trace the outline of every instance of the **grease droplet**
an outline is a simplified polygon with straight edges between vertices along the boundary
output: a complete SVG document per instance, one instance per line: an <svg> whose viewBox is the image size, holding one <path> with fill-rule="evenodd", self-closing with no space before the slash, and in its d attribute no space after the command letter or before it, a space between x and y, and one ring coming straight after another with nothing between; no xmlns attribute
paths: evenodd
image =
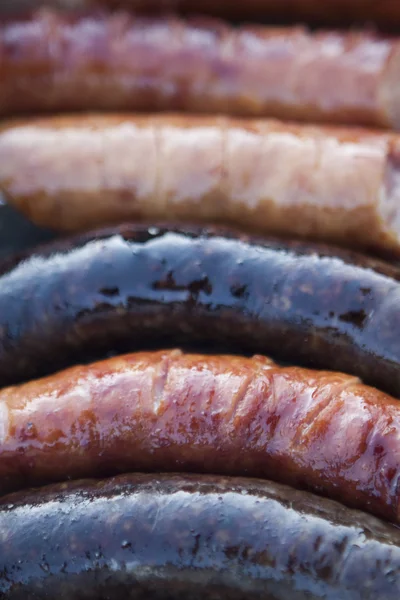
<svg viewBox="0 0 400 600"><path fill-rule="evenodd" d="M129 541L125 540L123 542L122 540L121 547L123 549L127 549L131 548L131 543Z"/></svg>

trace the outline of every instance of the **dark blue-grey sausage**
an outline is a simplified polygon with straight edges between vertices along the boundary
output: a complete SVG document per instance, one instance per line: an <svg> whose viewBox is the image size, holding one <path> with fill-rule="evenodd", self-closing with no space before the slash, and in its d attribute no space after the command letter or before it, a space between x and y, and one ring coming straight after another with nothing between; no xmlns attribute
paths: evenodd
<svg viewBox="0 0 400 600"><path fill-rule="evenodd" d="M258 241L213 230L196 231L128 225L43 247L22 260L12 259L1 267L0 286L0 385L7 384L42 375L76 361L93 359L103 352L143 349L154 343L160 346L206 342L213 351L261 353L298 364L352 373L396 396L400 396L400 271L384 263L336 250L290 242Z"/></svg>
<svg viewBox="0 0 400 600"><path fill-rule="evenodd" d="M103 482L93 481L68 483L2 498L0 506L0 597L4 600L111 600L115 599L218 600L396 600L400 597L400 530L360 512L349 510L334 502L265 481L206 476L150 475L123 475Z"/></svg>

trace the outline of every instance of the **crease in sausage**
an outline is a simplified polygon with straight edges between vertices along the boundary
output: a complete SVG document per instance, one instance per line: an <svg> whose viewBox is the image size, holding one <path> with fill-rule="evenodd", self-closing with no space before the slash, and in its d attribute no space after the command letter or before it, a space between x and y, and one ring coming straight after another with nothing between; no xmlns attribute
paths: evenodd
<svg viewBox="0 0 400 600"><path fill-rule="evenodd" d="M0 447L0 489L2 493L25 487L91 476L97 477L135 470L146 471L174 471L208 473L266 478L318 493L400 524L399 488L400 442L400 405L397 400L375 389L364 385L355 377L339 373L278 366L270 359L260 356L248 358L238 356L185 354L176 350L130 354L83 366L78 366L49 377L0 390L0 404L4 407L2 425L3 438Z"/></svg>
<svg viewBox="0 0 400 600"><path fill-rule="evenodd" d="M79 361L87 362L110 353L182 345L186 348L199 347L230 353L266 354L295 364L350 373L396 397L400 397L399 354L399 270L389 264L335 248L272 239L262 240L216 228L128 225L45 244L31 253L11 257L0 265L0 382L2 386L47 374Z"/></svg>
<svg viewBox="0 0 400 600"><path fill-rule="evenodd" d="M380 36L369 31L349 32L311 32L301 27L232 26L216 19L200 17L185 20L174 16L149 17L134 15L124 11L100 12L84 15L64 14L52 9L40 9L30 16L4 20L0 28L1 78L0 113L4 115L39 111L56 112L80 110L170 110L240 115L398 128L400 123L399 90L398 86L400 54L398 38Z"/></svg>
<svg viewBox="0 0 400 600"><path fill-rule="evenodd" d="M400 253L399 189L400 144L398 135L364 130L295 125L271 120L242 120L226 118L176 115L98 115L36 119L5 125L0 132L0 188L10 204L36 224L56 230L74 232L131 220L161 220L229 224L263 234L291 236L375 251L392 256Z"/></svg>
<svg viewBox="0 0 400 600"><path fill-rule="evenodd" d="M216 600L358 600L397 600L399 594L400 538L398 529L363 513L346 508L332 501L266 481L224 477L168 474L129 474L102 481L89 480L65 483L4 497L0 503L0 591L4 600L46 599L50 598L111 600L122 597L138 600L178 600L211 597Z"/></svg>

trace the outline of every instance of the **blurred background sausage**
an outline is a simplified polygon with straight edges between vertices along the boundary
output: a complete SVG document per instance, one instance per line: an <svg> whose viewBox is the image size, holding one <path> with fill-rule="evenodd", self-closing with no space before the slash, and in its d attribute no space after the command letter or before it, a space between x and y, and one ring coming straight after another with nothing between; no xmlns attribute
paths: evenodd
<svg viewBox="0 0 400 600"><path fill-rule="evenodd" d="M400 256L400 136L368 130L297 125L270 120L265 121L188 115L108 115L104 114L51 117L4 124L0 132L0 187L9 203L38 225L65 231L80 231L131 220L154 220L228 224L257 233L298 237Z"/></svg>
<svg viewBox="0 0 400 600"><path fill-rule="evenodd" d="M139 17L126 12L104 13L82 16L65 15L53 10L42 10L29 17L2 22L0 28L0 115L26 112L84 110L175 110L212 113L217 112L246 116L270 116L279 118L398 128L400 124L400 44L398 38L383 38L368 32L310 32L301 27L277 28L258 26L241 26L236 28L222 21L204 18L184 20L174 17Z"/></svg>

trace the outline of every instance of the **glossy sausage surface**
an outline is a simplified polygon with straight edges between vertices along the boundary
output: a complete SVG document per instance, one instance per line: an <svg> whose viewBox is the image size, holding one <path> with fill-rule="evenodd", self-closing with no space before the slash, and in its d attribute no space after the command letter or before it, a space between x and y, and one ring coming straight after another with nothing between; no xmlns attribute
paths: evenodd
<svg viewBox="0 0 400 600"><path fill-rule="evenodd" d="M400 127L400 46L398 38L383 38L368 32L327 32L311 33L301 27L283 28L244 26L237 28L211 18L146 17L134 16L128 12L100 13L84 16L65 14L50 10L41 10L28 17L3 21L0 27L0 115L24 112L84 110L170 110L230 114L369 125L396 128Z"/></svg>
<svg viewBox="0 0 400 600"><path fill-rule="evenodd" d="M261 481L231 478L166 475L127 475L102 482L92 481L64 484L5 498L0 505L0 590L4 600L43 600L55 597L64 600L112 600L122 598L138 600L178 600L211 598L217 600L397 600L400 593L400 535L398 530L363 513L347 509L336 503L282 486Z"/></svg>
<svg viewBox="0 0 400 600"><path fill-rule="evenodd" d="M353 373L396 396L400 396L399 304L400 296L399 270L384 263L335 249L297 243L268 241L258 242L214 230L196 231L128 225L41 247L33 254L7 260L0 268L0 386L35 377L89 357L104 356L103 352L143 349L149 344L172 345L205 342L209 348L241 353L259 352L298 364Z"/></svg>
<svg viewBox="0 0 400 600"><path fill-rule="evenodd" d="M199 472L262 477L313 491L400 524L400 402L382 392L364 385L356 377L338 373L277 366L269 359L259 356L248 358L226 355L182 354L178 349L130 354L67 370L50 377L0 391L0 492L4 493L29 486L84 477L101 476L134 470Z"/></svg>
<svg viewBox="0 0 400 600"><path fill-rule="evenodd" d="M134 219L218 222L265 234L293 236L400 255L400 136L364 130L296 125L269 120L265 121L169 114L165 115L93 115L44 118L5 125L0 132L0 187L9 202L36 224L57 230L80 231Z"/></svg>

